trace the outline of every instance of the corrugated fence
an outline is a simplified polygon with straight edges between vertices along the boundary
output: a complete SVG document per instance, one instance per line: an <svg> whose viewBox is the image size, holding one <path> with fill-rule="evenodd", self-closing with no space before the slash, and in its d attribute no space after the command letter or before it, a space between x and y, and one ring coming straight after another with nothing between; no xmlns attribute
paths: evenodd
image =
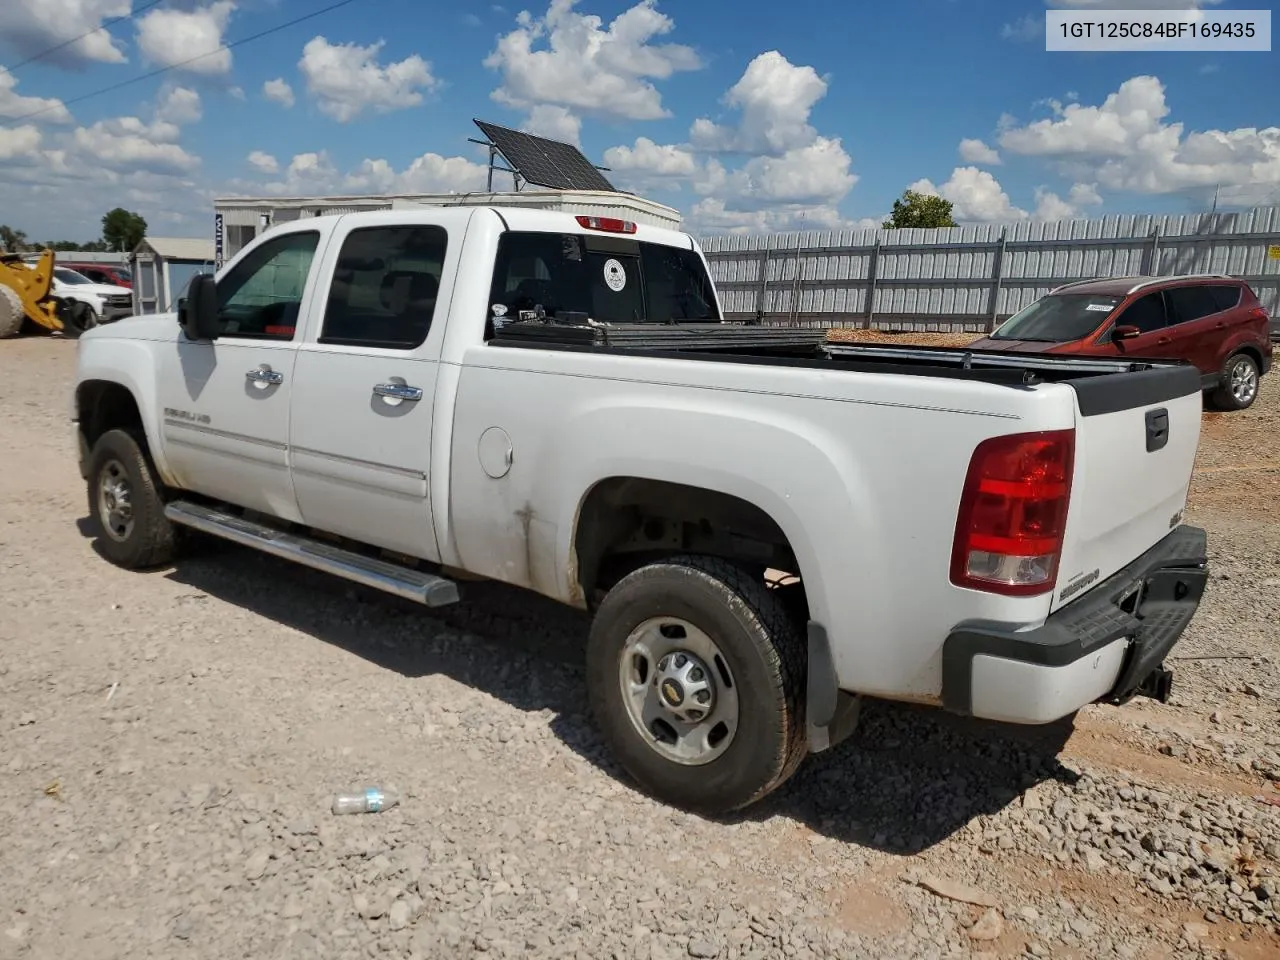
<svg viewBox="0 0 1280 960"><path fill-rule="evenodd" d="M1102 276L1216 273L1246 278L1273 317L1280 314L1280 205L1236 213L1177 215L1112 215L1100 219L978 225L937 230L905 229L708 237L701 241L729 319L750 319L763 311L765 323L804 326L886 327L907 330L987 330L1066 281Z"/></svg>

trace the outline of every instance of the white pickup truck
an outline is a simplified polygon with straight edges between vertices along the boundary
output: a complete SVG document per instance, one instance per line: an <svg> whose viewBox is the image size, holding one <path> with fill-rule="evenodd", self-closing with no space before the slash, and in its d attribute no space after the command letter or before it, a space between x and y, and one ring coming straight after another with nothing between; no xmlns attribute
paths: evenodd
<svg viewBox="0 0 1280 960"><path fill-rule="evenodd" d="M781 784L808 753L822 751L852 732L862 696L931 703L963 715L1037 725L1070 715L1086 704L1169 695L1164 658L1195 613L1207 579L1205 532L1181 522L1201 424L1200 377L1191 365L914 348L837 346L805 332L726 323L700 247L683 232L588 215L475 206L348 214L283 223L256 239L216 274L195 278L176 314L127 318L81 337L73 409L94 534L105 557L129 569L168 563L189 527L434 606L457 601L468 577L503 581L592 612L585 673L593 714L621 763L647 791L672 804L712 813L743 808Z"/></svg>

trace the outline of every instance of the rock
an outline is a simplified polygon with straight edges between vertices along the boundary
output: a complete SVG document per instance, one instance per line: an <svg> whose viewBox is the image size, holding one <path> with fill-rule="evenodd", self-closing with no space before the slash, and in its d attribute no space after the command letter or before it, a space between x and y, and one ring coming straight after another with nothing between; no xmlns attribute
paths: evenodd
<svg viewBox="0 0 1280 960"><path fill-rule="evenodd" d="M244 873L247 880L256 880L262 877L270 859L270 852L264 849L260 849L250 856L246 862Z"/></svg>
<svg viewBox="0 0 1280 960"><path fill-rule="evenodd" d="M716 944L709 940L694 937L690 940L688 946L688 953L691 957L698 958L714 958L719 955L720 949Z"/></svg>
<svg viewBox="0 0 1280 960"><path fill-rule="evenodd" d="M946 899L978 906L994 908L999 905L997 899L985 891L957 882L925 874L914 880L918 885Z"/></svg>
<svg viewBox="0 0 1280 960"><path fill-rule="evenodd" d="M388 916L389 925L392 930L401 930L408 926L412 919L412 910L409 904L403 900L398 900L391 907Z"/></svg>
<svg viewBox="0 0 1280 960"><path fill-rule="evenodd" d="M1182 929L1183 933L1188 939L1193 940L1202 939L1209 936L1210 930L1207 924L1196 922L1189 922L1184 924Z"/></svg>
<svg viewBox="0 0 1280 960"><path fill-rule="evenodd" d="M1107 866L1107 860L1096 850L1090 849L1086 851L1085 860L1086 869L1092 872L1099 872L1105 870Z"/></svg>
<svg viewBox="0 0 1280 960"><path fill-rule="evenodd" d="M1004 929L1004 921L1000 912L994 908L989 908L982 915L969 929L968 934L971 939L979 941L992 941L1000 937Z"/></svg>

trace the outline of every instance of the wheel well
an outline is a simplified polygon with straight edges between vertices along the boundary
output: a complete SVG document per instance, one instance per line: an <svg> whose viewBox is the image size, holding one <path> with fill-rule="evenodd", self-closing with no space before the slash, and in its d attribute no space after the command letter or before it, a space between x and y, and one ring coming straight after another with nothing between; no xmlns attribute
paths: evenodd
<svg viewBox="0 0 1280 960"><path fill-rule="evenodd" d="M1261 370L1262 362L1262 354L1260 350L1253 346L1249 345L1238 347L1231 355L1246 354L1252 359L1257 367Z"/></svg>
<svg viewBox="0 0 1280 960"><path fill-rule="evenodd" d="M764 510L741 498L713 490L677 483L630 477L612 477L598 483L590 490L579 512L574 542L578 579L590 604L593 597L639 566L665 556L687 553L705 554L743 563L758 569L762 578L766 570L776 570L797 579L800 575L798 560L782 529ZM802 597L801 583L794 583Z"/></svg>
<svg viewBox="0 0 1280 960"><path fill-rule="evenodd" d="M136 401L129 389L117 383L106 381L89 381L80 385L77 391L77 408L79 427L88 449L92 449L98 438L111 429L143 426L142 418Z"/></svg>

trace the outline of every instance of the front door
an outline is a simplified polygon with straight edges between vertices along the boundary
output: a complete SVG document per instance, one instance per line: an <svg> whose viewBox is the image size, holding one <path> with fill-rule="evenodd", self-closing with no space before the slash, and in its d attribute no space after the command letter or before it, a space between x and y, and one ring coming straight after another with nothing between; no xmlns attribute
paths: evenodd
<svg viewBox="0 0 1280 960"><path fill-rule="evenodd" d="M247 253L217 281L217 296L222 332L213 342L190 341L180 332L159 381L163 411L162 436L166 459L182 488L290 520L299 520L288 464L289 406L297 347L297 321L317 286L312 266L324 231L314 228L283 233Z"/></svg>
<svg viewBox="0 0 1280 960"><path fill-rule="evenodd" d="M454 275L470 210L457 209L385 215L376 226L343 227L341 220L329 246L322 275L332 277L317 330L312 328L299 348L291 404L291 459L294 487L303 520L312 527L427 560L439 560L429 496L432 429L440 352Z"/></svg>
<svg viewBox="0 0 1280 960"><path fill-rule="evenodd" d="M1114 320L1114 326L1135 326L1141 331L1139 335L1126 340L1111 343L1110 348L1119 356L1135 359L1174 359L1180 357L1180 348L1170 326L1163 292L1157 291L1140 297L1123 310Z"/></svg>

